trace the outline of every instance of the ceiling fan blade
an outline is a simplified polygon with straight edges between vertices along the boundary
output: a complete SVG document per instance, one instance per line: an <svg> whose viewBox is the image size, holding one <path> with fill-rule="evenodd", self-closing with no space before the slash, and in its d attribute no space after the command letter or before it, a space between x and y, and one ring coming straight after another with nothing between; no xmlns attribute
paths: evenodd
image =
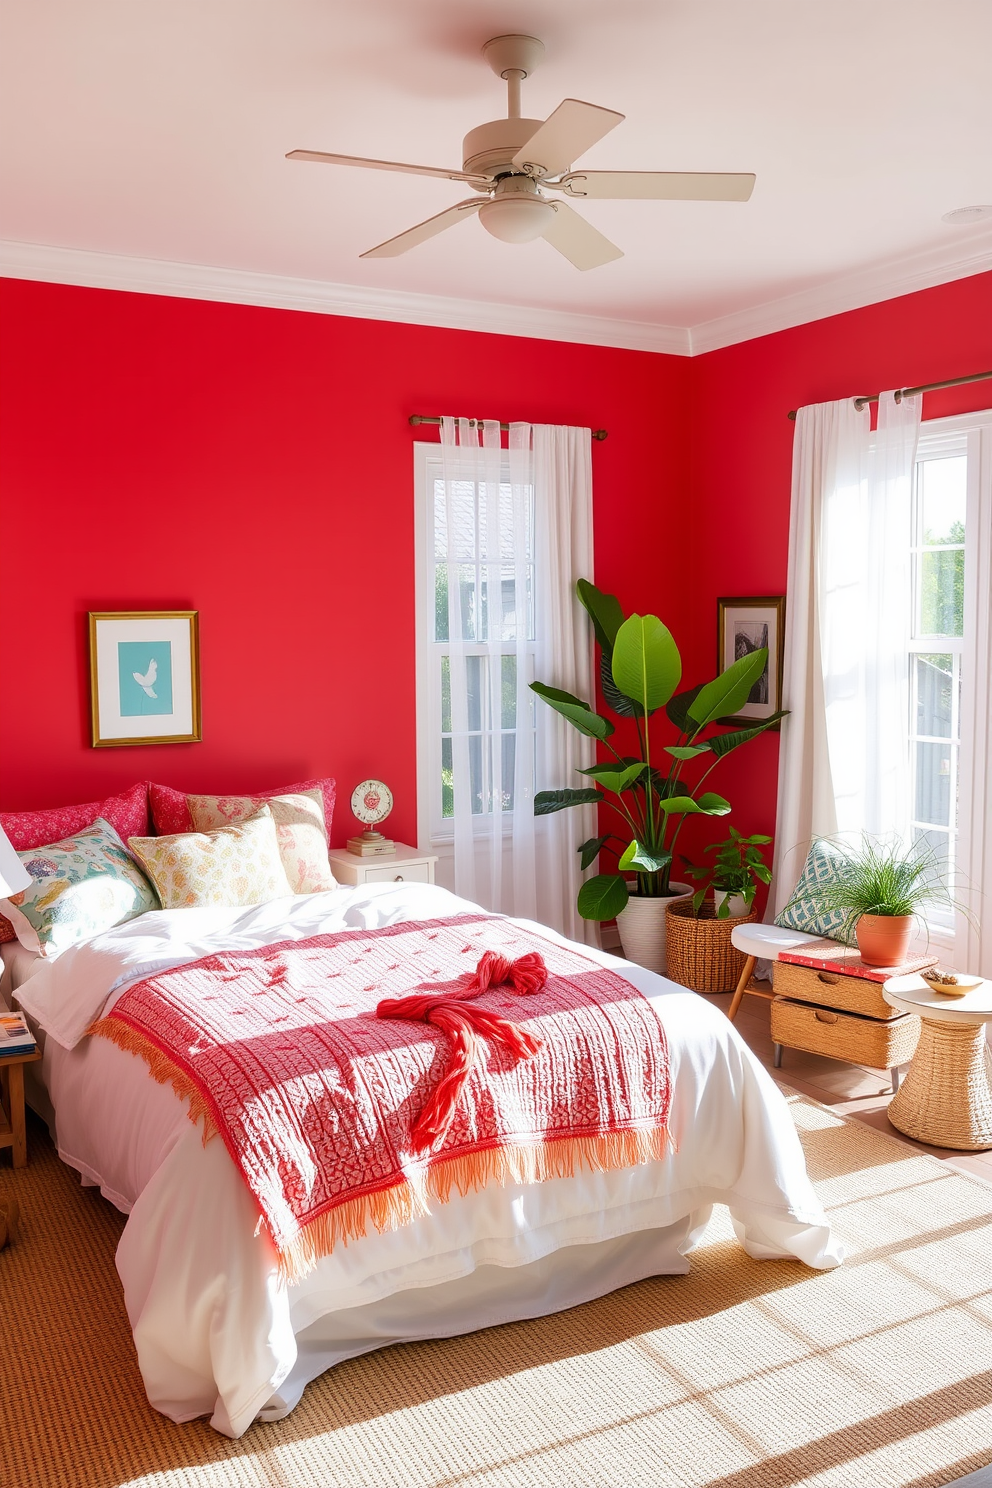
<svg viewBox="0 0 992 1488"><path fill-rule="evenodd" d="M569 172L558 183L548 183L552 189L561 189L571 196L592 199L632 200L637 199L730 201L748 201L757 178L751 173L693 173L622 171Z"/></svg>
<svg viewBox="0 0 992 1488"><path fill-rule="evenodd" d="M470 174L453 169L437 168L329 153L303 150L294 150L286 155L285 159L352 166L420 175L466 182L481 185L489 185L487 177Z"/></svg>
<svg viewBox="0 0 992 1488"><path fill-rule="evenodd" d="M542 236L578 269L588 270L624 256L622 251L582 217L561 201L553 203L556 219Z"/></svg>
<svg viewBox="0 0 992 1488"><path fill-rule="evenodd" d="M534 175L557 175L568 168L577 158L624 120L623 114L574 99L565 99L517 152L512 163Z"/></svg>
<svg viewBox="0 0 992 1488"><path fill-rule="evenodd" d="M414 227L382 243L360 255L361 258L384 258L398 256L435 236L479 209L485 198L464 200Z"/></svg>

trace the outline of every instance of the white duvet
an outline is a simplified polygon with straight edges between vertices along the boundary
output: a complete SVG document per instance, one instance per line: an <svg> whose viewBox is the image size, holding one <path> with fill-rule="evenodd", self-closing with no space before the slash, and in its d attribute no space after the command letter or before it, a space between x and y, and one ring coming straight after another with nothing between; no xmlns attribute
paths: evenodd
<svg viewBox="0 0 992 1488"><path fill-rule="evenodd" d="M758 1258L793 1256L816 1268L834 1267L842 1256L808 1180L799 1141L780 1093L721 1012L687 990L606 953L580 948L627 979L650 999L667 1033L674 1084L670 1126L678 1149L661 1162L528 1186L494 1186L444 1205L413 1225L339 1246L302 1282L289 1286L279 1278L274 1249L258 1228L255 1205L221 1140L205 1145L175 1093L152 1080L142 1060L84 1032L134 980L223 949L246 948L325 932L456 914L475 907L438 887L403 883L332 891L245 909L193 909L150 913L36 966L15 995L45 1034L43 1074L54 1110L58 1153L129 1216L116 1256L148 1398L155 1407L178 1422L208 1413L217 1430L238 1437L258 1415L273 1420L293 1409L308 1381L339 1360L402 1339L436 1337L562 1309L651 1274L683 1272L715 1201L728 1205L743 1248Z"/></svg>

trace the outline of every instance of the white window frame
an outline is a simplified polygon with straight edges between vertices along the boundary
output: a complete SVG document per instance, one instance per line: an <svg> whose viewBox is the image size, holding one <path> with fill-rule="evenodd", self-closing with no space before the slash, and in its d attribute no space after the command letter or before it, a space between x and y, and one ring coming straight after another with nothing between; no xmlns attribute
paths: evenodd
<svg viewBox="0 0 992 1488"><path fill-rule="evenodd" d="M433 484L441 469L440 447L437 443L415 442L415 620L417 749L418 840L422 847L426 843L440 854L439 877L446 877L444 866L453 858L454 820L442 817L439 790L441 747L441 674L433 631L435 580L432 562ZM480 834L490 832L492 813L473 814L473 826ZM506 835L513 834L509 812L502 828ZM509 482L508 451L501 471ZM477 654L489 656L489 647L480 643ZM539 727L537 708L532 711L533 727Z"/></svg>
<svg viewBox="0 0 992 1488"><path fill-rule="evenodd" d="M910 836L915 831L941 831L940 824L918 821L916 815L915 745L921 742L939 746L951 744L951 770L948 786L950 799L957 802L962 740L962 721L959 700L964 694L965 638L923 633L910 637L909 656L940 653L954 657L951 694L951 729L949 737L920 735L917 731L917 673L911 668L909 682L910 715L909 734L913 764L913 794L910 813ZM974 451L968 446L975 441L975 431L929 433L921 433L917 451L916 467L930 460L965 457L970 477ZM914 559L912 602L915 618L921 611L920 585L922 574L921 556L926 550L922 541L922 497L914 478L914 529L911 535L911 549ZM931 938L941 933L947 944L953 944L956 918L954 910L936 908L927 919ZM947 866L952 877L957 873L961 823L958 819L948 832ZM967 559L969 513L966 509L965 555ZM956 678L962 679L960 688L953 683ZM967 635L967 615L963 626Z"/></svg>
<svg viewBox="0 0 992 1488"><path fill-rule="evenodd" d="M934 919L928 924L930 945L961 970L976 970L983 962L982 920L992 914L992 902L983 891L992 884L992 825L987 820L992 804L992 627L992 409L923 422L916 458L968 454L968 476L966 517L962 686L960 713L959 802L956 896L970 907L975 923L957 912L953 926ZM919 637L911 649L949 651L944 637L930 643ZM984 942L992 949L992 923L985 926Z"/></svg>

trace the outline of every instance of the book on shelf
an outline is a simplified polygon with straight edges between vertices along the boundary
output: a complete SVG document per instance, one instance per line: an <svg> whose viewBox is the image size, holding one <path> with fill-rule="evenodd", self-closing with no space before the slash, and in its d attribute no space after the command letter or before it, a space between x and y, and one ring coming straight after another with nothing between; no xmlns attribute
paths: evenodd
<svg viewBox="0 0 992 1488"><path fill-rule="evenodd" d="M881 983L892 977L918 972L937 964L939 957L935 954L927 954L910 959L896 966L882 967L867 964L862 960L857 945L852 946L826 938L804 944L793 951L781 951L778 957L780 961L848 976L855 976Z"/></svg>
<svg viewBox="0 0 992 1488"><path fill-rule="evenodd" d="M27 1024L24 1015L20 1013L2 1013L0 1017L0 1058L35 1052L37 1047L35 1038Z"/></svg>

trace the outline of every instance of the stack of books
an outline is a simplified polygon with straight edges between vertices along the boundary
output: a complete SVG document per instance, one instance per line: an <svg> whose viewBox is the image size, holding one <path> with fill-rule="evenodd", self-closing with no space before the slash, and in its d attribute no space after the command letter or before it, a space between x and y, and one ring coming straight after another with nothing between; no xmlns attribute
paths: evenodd
<svg viewBox="0 0 992 1488"><path fill-rule="evenodd" d="M36 1041L26 1022L24 1015L20 1013L4 1013L0 1014L0 1060L6 1057L29 1054L35 1052L37 1047Z"/></svg>

